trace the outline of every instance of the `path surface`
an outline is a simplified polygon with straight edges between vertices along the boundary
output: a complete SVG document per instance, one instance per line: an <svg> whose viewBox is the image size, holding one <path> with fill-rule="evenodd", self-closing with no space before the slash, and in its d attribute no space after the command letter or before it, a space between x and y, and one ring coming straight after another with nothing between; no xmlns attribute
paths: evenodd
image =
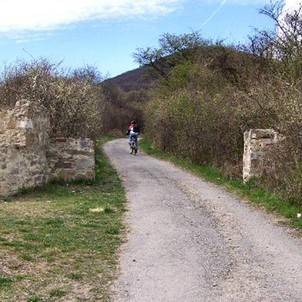
<svg viewBox="0 0 302 302"><path fill-rule="evenodd" d="M291 236L288 229L277 225L270 216L253 208L219 187L208 183L168 163L141 154L136 157L129 155L126 140L122 139L105 144L105 150L122 177L126 188L129 202L129 211L126 218L129 228L128 242L124 244L121 253L121 270L119 278L113 289L113 301L152 302L221 301L219 302L254 301L290 302L302 301L302 240Z"/></svg>

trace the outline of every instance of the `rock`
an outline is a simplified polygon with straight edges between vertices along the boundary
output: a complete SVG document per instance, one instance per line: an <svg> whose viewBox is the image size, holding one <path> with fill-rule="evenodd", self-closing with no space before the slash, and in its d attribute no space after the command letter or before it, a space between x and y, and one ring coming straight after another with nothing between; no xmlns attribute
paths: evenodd
<svg viewBox="0 0 302 302"><path fill-rule="evenodd" d="M94 213L100 213L104 212L104 208L93 208L95 209L90 209L89 212Z"/></svg>
<svg viewBox="0 0 302 302"><path fill-rule="evenodd" d="M267 156L272 149L274 145L278 143L284 139L279 133L272 129L252 129L244 133L244 144L243 167L243 180L246 182L255 177L261 177L266 169L267 170L272 169L272 164Z"/></svg>

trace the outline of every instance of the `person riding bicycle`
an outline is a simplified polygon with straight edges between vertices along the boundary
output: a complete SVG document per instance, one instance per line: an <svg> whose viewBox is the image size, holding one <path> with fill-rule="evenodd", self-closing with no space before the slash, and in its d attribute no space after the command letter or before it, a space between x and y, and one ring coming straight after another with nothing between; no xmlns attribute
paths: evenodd
<svg viewBox="0 0 302 302"><path fill-rule="evenodd" d="M134 119L130 124L128 128L127 134L129 137L129 145L131 145L131 141L134 140L136 143L137 145L137 140L140 133L140 128L138 126L136 121Z"/></svg>

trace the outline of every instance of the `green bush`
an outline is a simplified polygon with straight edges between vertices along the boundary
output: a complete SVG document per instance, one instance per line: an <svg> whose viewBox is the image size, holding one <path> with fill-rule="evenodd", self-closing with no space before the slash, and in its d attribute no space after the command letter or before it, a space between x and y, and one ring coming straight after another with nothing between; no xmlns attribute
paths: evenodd
<svg viewBox="0 0 302 302"><path fill-rule="evenodd" d="M275 168L270 175L266 175L261 182L274 190L283 193L286 197L296 201L301 202L302 187L301 183L302 143L301 135L302 123L302 92L299 83L288 84L287 79L281 78L278 73L270 74L271 68L265 68L259 74L258 62L256 58L255 64L244 65L245 73L236 65L239 61L244 62L251 60L248 54L233 52L228 63L221 67L214 62L220 60L219 55L210 61L198 61L194 64L186 62L180 64L170 72L168 79L164 79L159 87L153 92L152 101L148 104L145 114L147 134L159 148L190 159L197 163L214 165L219 168L228 176L241 177L242 173L243 139L244 132L252 128L274 128L286 137L285 143L278 145L272 154L275 159ZM232 67L233 63L237 74L236 78L225 73L225 66ZM222 51L221 56L226 52Z"/></svg>
<svg viewBox="0 0 302 302"><path fill-rule="evenodd" d="M150 64L156 71L160 67L165 73L158 88L153 91L151 101L145 111L147 134L156 146L162 149L189 159L197 163L206 163L217 167L229 176L242 177L243 135L245 131L254 128L272 128L278 131L284 136L284 140L276 146L270 155L273 160L273 169L261 179L261 184L281 193L286 198L302 204L302 90L301 65L302 51L301 40L302 4L296 11L283 13L282 2L277 1L261 10L261 13L269 17L275 24L276 31L259 30L250 40L249 44L238 47L229 47L201 39L198 33L177 36L165 34L159 41L159 49L139 50L136 55L137 61ZM193 38L194 45L188 44L184 37ZM164 57L166 48L170 50L167 57ZM156 62L157 54L164 54Z"/></svg>

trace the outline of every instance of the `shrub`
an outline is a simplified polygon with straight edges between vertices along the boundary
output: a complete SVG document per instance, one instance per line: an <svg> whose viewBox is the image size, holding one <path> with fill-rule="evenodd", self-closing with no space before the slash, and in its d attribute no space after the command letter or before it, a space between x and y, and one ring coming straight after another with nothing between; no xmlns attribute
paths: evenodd
<svg viewBox="0 0 302 302"><path fill-rule="evenodd" d="M261 183L302 205L302 100L301 80L299 74L286 71L286 65L292 72L291 65L287 65L288 56L283 59L265 58L219 45L209 45L200 48L199 55L195 49L194 60L184 60L171 69L167 77L163 78L159 87L153 91L152 99L147 108L145 114L147 134L157 146L172 153L186 157L198 163L214 165L230 176L241 177L243 148L243 137L244 131L254 128L273 128L281 133L285 137L285 141L277 146L271 156L275 159L275 168L270 175L265 175Z"/></svg>
<svg viewBox="0 0 302 302"><path fill-rule="evenodd" d="M98 75L93 68L88 67L70 72L66 72L58 67L60 66L43 59L31 62L20 62L6 68L1 77L0 84L0 100L2 108L12 108L18 100L23 99L39 103L46 107L51 121L51 135L56 136L61 135L75 137L88 137L95 138L101 134L103 126L104 96L101 88L97 86L97 82Z"/></svg>

